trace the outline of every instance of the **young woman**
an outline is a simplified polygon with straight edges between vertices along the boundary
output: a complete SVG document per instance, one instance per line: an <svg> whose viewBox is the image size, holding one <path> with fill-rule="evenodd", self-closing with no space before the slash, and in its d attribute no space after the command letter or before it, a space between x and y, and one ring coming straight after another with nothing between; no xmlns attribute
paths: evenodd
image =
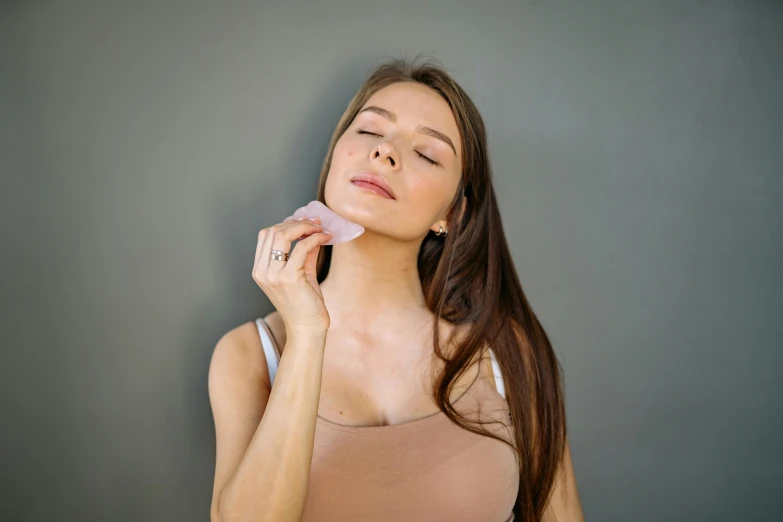
<svg viewBox="0 0 783 522"><path fill-rule="evenodd" d="M584 520L569 455L560 364L520 285L505 238L493 188L483 119L468 96L440 66L395 60L377 67L355 96L335 128L321 171L317 199L341 216L366 228L356 240L324 246L331 236L322 231L318 220L288 220L260 230L252 276L276 308L270 315L234 328L218 341L210 365L209 392L216 428L216 465L211 520L328 521L580 521Z"/></svg>

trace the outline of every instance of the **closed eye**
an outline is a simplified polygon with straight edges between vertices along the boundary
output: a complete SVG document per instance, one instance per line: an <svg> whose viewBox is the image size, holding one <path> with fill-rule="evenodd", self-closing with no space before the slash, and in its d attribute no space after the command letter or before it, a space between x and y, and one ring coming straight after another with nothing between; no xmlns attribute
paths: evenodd
<svg viewBox="0 0 783 522"><path fill-rule="evenodd" d="M433 165L437 165L439 164L435 161L426 156L422 155L421 153L417 152L418 155L423 159L429 163Z"/></svg>
<svg viewBox="0 0 783 522"><path fill-rule="evenodd" d="M417 155L429 163L433 165L438 165L438 162L433 160L426 156L416 151ZM362 130L358 130L356 134L365 134L375 136L379 136L380 138L380 135L370 132Z"/></svg>

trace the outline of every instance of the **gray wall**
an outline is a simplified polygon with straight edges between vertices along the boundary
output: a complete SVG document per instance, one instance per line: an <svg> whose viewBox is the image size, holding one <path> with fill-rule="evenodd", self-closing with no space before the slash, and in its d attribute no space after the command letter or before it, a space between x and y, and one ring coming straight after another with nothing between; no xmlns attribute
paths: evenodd
<svg viewBox="0 0 783 522"><path fill-rule="evenodd" d="M214 431L207 393L207 369L213 345L226 330L269 311L271 305L250 277L257 232L313 197L318 170L337 119L368 72L384 58L424 53L441 60L475 100L485 118L505 228L526 293L552 338L565 370L570 440L582 501L589 521L779 520L783 477L782 281L783 3L771 1L637 2L607 1L431 2L270 2L266 5L235 2L5 2L0 10L0 189L2 302L0 519L11 521L208 521L214 459Z"/></svg>

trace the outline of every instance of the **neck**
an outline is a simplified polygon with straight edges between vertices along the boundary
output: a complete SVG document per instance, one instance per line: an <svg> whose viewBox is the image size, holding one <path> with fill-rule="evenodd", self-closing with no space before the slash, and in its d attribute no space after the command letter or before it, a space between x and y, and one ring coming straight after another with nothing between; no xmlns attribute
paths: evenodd
<svg viewBox="0 0 783 522"><path fill-rule="evenodd" d="M351 241L333 245L328 276L320 285L333 328L345 327L357 332L370 334L411 326L411 318L421 318L422 310L429 315L418 274L417 261L421 240L406 242L365 231L362 235Z"/></svg>

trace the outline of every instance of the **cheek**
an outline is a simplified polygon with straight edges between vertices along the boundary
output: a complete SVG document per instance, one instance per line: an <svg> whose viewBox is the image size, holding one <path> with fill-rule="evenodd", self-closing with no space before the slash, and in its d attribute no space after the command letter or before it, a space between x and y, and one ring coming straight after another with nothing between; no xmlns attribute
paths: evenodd
<svg viewBox="0 0 783 522"><path fill-rule="evenodd" d="M346 140L339 142L335 145L334 154L335 157L346 158L352 157L354 155L358 155L359 150L357 144L353 143L349 140Z"/></svg>
<svg viewBox="0 0 783 522"><path fill-rule="evenodd" d="M434 179L420 177L415 179L411 184L407 192L413 199L415 208L419 211L428 214L434 214L440 211L440 209L449 199L448 187Z"/></svg>

